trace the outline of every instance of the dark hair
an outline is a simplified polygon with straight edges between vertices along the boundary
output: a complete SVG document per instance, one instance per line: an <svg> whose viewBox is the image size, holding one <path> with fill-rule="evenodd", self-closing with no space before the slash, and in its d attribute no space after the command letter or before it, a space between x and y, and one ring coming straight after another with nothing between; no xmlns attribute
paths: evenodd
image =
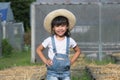
<svg viewBox="0 0 120 80"><path fill-rule="evenodd" d="M67 25L65 26L69 27L69 22L67 18L63 16L58 16L54 18L51 23L51 33L54 34L53 30L54 26ZM68 37L70 36L70 32L68 28L64 35Z"/></svg>

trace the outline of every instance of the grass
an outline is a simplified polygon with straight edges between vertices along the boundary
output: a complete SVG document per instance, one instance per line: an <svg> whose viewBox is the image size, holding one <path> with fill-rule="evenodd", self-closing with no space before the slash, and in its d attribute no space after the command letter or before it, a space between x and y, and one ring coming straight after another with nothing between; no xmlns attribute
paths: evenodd
<svg viewBox="0 0 120 80"><path fill-rule="evenodd" d="M111 63L115 64L114 63L114 61L111 57L107 56L106 57L101 60L101 61L97 59L92 59L86 58L85 61L86 59L86 63L92 63L98 65L105 65Z"/></svg>
<svg viewBox="0 0 120 80"><path fill-rule="evenodd" d="M78 80L91 80L91 78L88 72L84 69L82 75L82 77Z"/></svg>
<svg viewBox="0 0 120 80"><path fill-rule="evenodd" d="M13 52L10 56L6 57L1 57L0 60L0 70L3 69L4 69L16 66L27 66L38 65L41 63L33 63L29 62L31 61L31 54L30 50L28 51L13 51Z"/></svg>
<svg viewBox="0 0 120 80"><path fill-rule="evenodd" d="M71 80L91 80L91 78L89 74L86 70L87 69L83 69L83 70L79 72L79 70L77 74L78 75L74 75L74 73L72 77L71 75Z"/></svg>
<svg viewBox="0 0 120 80"><path fill-rule="evenodd" d="M87 72L85 71L87 70L82 70L82 72L77 73L82 75L78 76L75 75L71 77L71 80L91 80L91 78Z"/></svg>

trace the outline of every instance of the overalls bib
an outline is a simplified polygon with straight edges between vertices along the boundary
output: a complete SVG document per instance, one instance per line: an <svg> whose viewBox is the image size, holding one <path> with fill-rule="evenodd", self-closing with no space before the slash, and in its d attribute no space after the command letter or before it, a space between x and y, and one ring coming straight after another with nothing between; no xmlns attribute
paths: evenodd
<svg viewBox="0 0 120 80"><path fill-rule="evenodd" d="M70 76L70 62L68 54L69 54L69 38L67 37L66 41L67 39L66 44L66 54L57 53L56 48L54 37L53 35L51 38L52 41L53 51L55 54L54 58L53 59L53 65L49 66L47 66L47 75L51 75L57 77L63 77Z"/></svg>

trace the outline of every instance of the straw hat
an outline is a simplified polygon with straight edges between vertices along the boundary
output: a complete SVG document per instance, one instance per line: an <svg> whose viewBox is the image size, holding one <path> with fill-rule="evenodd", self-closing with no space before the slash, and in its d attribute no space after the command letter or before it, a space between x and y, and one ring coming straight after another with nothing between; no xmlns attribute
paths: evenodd
<svg viewBox="0 0 120 80"><path fill-rule="evenodd" d="M76 19L73 13L65 9L58 9L56 10L55 10L51 12L45 17L44 22L44 27L47 32L51 33L51 23L54 18L58 16L63 16L67 18L68 18L69 22L69 31L70 29L71 31L74 26L76 22Z"/></svg>

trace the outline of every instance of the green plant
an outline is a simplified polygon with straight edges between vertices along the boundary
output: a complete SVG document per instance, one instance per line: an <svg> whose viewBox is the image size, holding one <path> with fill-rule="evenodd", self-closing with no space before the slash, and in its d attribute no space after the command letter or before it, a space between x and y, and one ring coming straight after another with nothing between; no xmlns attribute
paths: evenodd
<svg viewBox="0 0 120 80"><path fill-rule="evenodd" d="M86 63L91 63L99 65L103 65L111 63L114 63L114 60L109 56L107 56L103 58L102 61L101 61L97 59L89 58L85 58Z"/></svg>
<svg viewBox="0 0 120 80"><path fill-rule="evenodd" d="M89 74L86 70L85 68L84 70L81 71L83 72L79 72L79 69L78 72L76 75L71 76L71 80L91 80L91 78Z"/></svg>
<svg viewBox="0 0 120 80"><path fill-rule="evenodd" d="M10 54L11 54L13 49L11 45L10 44L7 39L3 39L2 42L2 55L5 57L10 56Z"/></svg>
<svg viewBox="0 0 120 80"><path fill-rule="evenodd" d="M71 80L79 80L78 76L72 76Z"/></svg>
<svg viewBox="0 0 120 80"><path fill-rule="evenodd" d="M80 80L92 80L89 73L87 73L89 72L85 70L87 69L84 69L82 74L82 78L81 76Z"/></svg>

